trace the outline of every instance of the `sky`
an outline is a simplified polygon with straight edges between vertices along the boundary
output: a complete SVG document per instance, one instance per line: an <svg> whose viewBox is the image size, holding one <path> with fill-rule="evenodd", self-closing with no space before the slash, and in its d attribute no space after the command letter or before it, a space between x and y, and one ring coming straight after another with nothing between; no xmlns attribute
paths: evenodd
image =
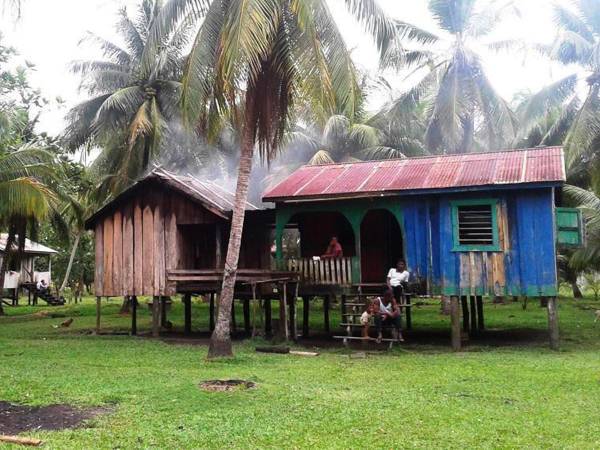
<svg viewBox="0 0 600 450"><path fill-rule="evenodd" d="M64 101L62 105L52 102L41 115L38 130L58 135L64 126L64 116L68 108L85 99L85 93L78 91L79 79L67 69L72 60L97 58L101 55L88 43L80 43L89 30L113 41L120 42L114 27L117 10L125 5L133 13L137 0L24 0L21 18L17 21L5 14L0 19L0 31L3 36L3 44L15 47L20 54L20 58L35 64L36 68L30 78L32 86L40 88L44 96L52 100L59 97ZM492 53L481 47L484 65L492 84L504 98L510 101L517 92L534 92L553 81L573 72L575 68L560 66L534 54L523 55L517 52ZM496 40L515 38L527 43L550 43L557 32L552 20L552 2L547 0L513 0L521 12L521 18L515 17L503 22L490 38ZM346 11L343 0L327 0L334 16L358 66L363 70L373 74L377 73L377 52L372 42ZM437 32L435 23L427 9L427 0L379 0L379 4L393 17L408 22L418 24L423 28ZM414 80L404 74L388 73L386 75L396 92L406 89ZM369 108L376 109L387 99L380 95L374 95L370 101Z"/></svg>

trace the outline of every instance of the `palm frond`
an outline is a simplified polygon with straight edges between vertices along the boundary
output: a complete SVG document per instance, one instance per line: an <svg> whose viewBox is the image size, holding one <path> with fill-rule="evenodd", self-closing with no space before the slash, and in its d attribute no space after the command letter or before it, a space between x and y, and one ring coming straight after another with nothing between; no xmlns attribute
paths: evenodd
<svg viewBox="0 0 600 450"><path fill-rule="evenodd" d="M319 150L314 154L308 162L309 163L306 164L311 165L330 164L335 162L333 158L328 151L324 150Z"/></svg>

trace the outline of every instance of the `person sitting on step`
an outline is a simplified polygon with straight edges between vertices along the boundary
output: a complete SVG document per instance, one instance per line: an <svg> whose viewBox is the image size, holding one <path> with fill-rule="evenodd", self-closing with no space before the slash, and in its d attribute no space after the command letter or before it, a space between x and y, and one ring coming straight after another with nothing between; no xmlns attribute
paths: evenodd
<svg viewBox="0 0 600 450"><path fill-rule="evenodd" d="M388 325L393 325L393 338L401 342L404 341L401 331L401 324L400 309L398 305L391 289L387 289L384 293L382 297L377 297L373 305L373 311L377 335L377 343L381 343L383 326Z"/></svg>
<svg viewBox="0 0 600 450"><path fill-rule="evenodd" d="M370 320L373 314L374 308L372 299L368 299L367 308L362 314L360 318L360 322L363 326L362 335L363 338L368 338L369 334Z"/></svg>
<svg viewBox="0 0 600 450"><path fill-rule="evenodd" d="M48 288L48 285L44 279L42 279L38 281L36 285L37 291L42 294L46 292Z"/></svg>
<svg viewBox="0 0 600 450"><path fill-rule="evenodd" d="M387 276L387 285L393 292L394 297L398 302L402 302L403 294L410 278L410 274L407 269L405 261L401 259L399 259L396 264L396 267L390 269Z"/></svg>

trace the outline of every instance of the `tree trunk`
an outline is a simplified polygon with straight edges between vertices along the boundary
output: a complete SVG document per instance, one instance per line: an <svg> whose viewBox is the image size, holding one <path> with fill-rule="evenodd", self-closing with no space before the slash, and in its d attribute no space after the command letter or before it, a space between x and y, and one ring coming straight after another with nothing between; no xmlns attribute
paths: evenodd
<svg viewBox="0 0 600 450"><path fill-rule="evenodd" d="M208 353L208 358L220 357L233 355L230 331L231 312L239 258L245 212L245 206L247 198L252 167L252 161L254 146L254 137L249 124L245 124L244 135L241 147L238 175L229 241L226 258L221 293L219 300L217 322L211 337ZM250 116L250 111L245 113Z"/></svg>
<svg viewBox="0 0 600 450"><path fill-rule="evenodd" d="M130 296L125 296L123 300L123 302L119 312L119 314L129 314L131 310L132 300Z"/></svg>
<svg viewBox="0 0 600 450"><path fill-rule="evenodd" d="M0 316L5 315L2 302L4 290L4 286L5 276L7 270L9 266L9 262L12 252L12 248L14 244L15 240L15 228L10 226L6 244L4 254L0 268Z"/></svg>
<svg viewBox="0 0 600 450"><path fill-rule="evenodd" d="M67 285L72 267L77 251L80 240L80 232L78 231L75 235L75 240L73 244L68 264L63 281L60 287L59 292L59 296L62 294Z"/></svg>
<svg viewBox="0 0 600 450"><path fill-rule="evenodd" d="M579 299L583 298L583 295L580 288L577 283L578 282L571 282L571 285L574 298Z"/></svg>

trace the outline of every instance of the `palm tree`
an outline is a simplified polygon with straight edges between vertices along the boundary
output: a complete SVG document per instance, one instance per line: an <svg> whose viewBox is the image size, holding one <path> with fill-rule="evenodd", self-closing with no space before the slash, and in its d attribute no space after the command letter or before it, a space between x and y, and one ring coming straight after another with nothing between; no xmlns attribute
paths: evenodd
<svg viewBox="0 0 600 450"><path fill-rule="evenodd" d="M567 201L576 206L582 209L585 218L586 228L586 238L585 247L575 251L570 259L570 266L579 271L587 269L591 267L595 268L600 267L600 197L592 190L585 189L571 185L567 185L564 189L564 194ZM600 186L596 185L596 189Z"/></svg>
<svg viewBox="0 0 600 450"><path fill-rule="evenodd" d="M427 38L430 45L408 53L402 59L392 58L383 62L386 67L396 67L399 60L401 64L411 63L415 68L411 76L426 73L413 87L399 97L388 106L388 112L399 122L425 102L426 127L423 140L431 152L460 153L473 151L480 148L495 149L505 146L515 135L516 123L509 106L494 89L485 73L477 47L485 44L493 48L503 48L507 43L485 42L504 15L515 12L510 4L499 5L495 0L429 0L428 7L441 32L440 37L431 32Z"/></svg>
<svg viewBox="0 0 600 450"><path fill-rule="evenodd" d="M15 151L4 151L0 153L0 227L8 230L8 236L5 245L5 251L0 268L0 289L3 289L6 270L9 266L9 262L14 258L19 259L23 252L25 244L25 238L27 234L34 235L38 223L51 215L55 208L58 197L51 184L55 176L55 168L52 155L45 151L27 145ZM0 301L0 315L4 314Z"/></svg>
<svg viewBox="0 0 600 450"><path fill-rule="evenodd" d="M596 152L600 138L600 60L598 56L600 52L600 3L588 0L574 0L571 8L558 4L554 5L555 21L560 32L551 46L540 46L541 51L554 60L567 65L576 65L585 71L584 75L573 73L545 88L531 98L527 109L521 116L522 121L533 124L546 114L545 109L556 107L563 108L565 115L572 115L564 141L569 171L577 170L577 166L596 167ZM577 90L582 81L587 84L587 94L581 102L577 97Z"/></svg>
<svg viewBox="0 0 600 450"><path fill-rule="evenodd" d="M187 122L199 125L209 138L214 138L224 122L230 123L240 133L240 152L236 192L217 323L209 348L209 357L232 355L229 324L244 218L244 208L247 197L255 147L263 160L271 160L281 146L296 95L310 99L330 114L336 113L353 118L359 107L359 89L352 60L325 0L214 0L173 0L165 6L166 14L157 22L162 25L154 30L153 44L147 46L146 65L152 64L151 52L157 47L154 36L160 36L193 8L203 16L203 21L194 43L184 75L182 104ZM387 18L374 0L345 0L346 6L375 37L380 53L385 53L400 37L397 24Z"/></svg>
<svg viewBox="0 0 600 450"><path fill-rule="evenodd" d="M192 20L187 18L179 20L168 33L160 34L153 42L157 44L148 56L147 43L163 7L162 0L141 0L136 18L132 19L125 8L120 9L117 29L126 44L122 47L94 34L89 34L85 39L98 45L104 53L104 60L78 61L72 64L73 71L83 76L82 87L91 97L71 110L68 115L69 124L64 137L71 149L88 145L102 146L103 151L94 163L93 168L97 174L110 174L103 182L111 192L118 191L142 174L159 152L161 140L168 131L168 122L177 116L183 68L185 61L184 52L189 42L193 25ZM145 56L151 59L151 64L142 64Z"/></svg>

